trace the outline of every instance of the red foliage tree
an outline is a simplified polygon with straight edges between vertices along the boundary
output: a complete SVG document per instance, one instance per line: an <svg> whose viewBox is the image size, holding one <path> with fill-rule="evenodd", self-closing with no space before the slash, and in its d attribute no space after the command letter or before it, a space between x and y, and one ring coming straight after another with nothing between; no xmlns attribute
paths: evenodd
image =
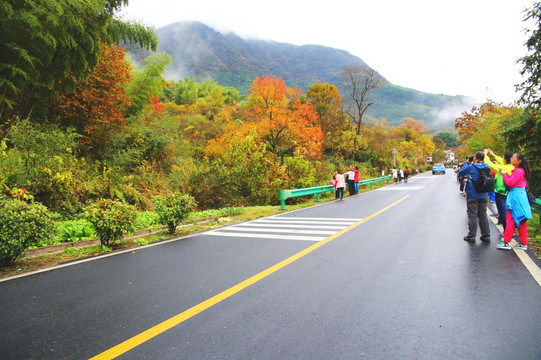
<svg viewBox="0 0 541 360"><path fill-rule="evenodd" d="M119 126L125 124L123 110L130 105L130 100L125 96L124 87L131 79L130 70L130 65L125 59L125 51L121 46L100 44L100 60L94 71L88 79L77 83L77 90L73 92L62 94L56 110L64 125L74 127L82 137L81 141L90 151L94 151L109 138Z"/></svg>

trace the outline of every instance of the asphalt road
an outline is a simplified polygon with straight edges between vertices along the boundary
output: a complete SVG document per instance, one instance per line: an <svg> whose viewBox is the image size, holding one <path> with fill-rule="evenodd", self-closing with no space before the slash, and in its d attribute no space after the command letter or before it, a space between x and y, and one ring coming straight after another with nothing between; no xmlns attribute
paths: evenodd
<svg viewBox="0 0 541 360"><path fill-rule="evenodd" d="M541 359L541 288L514 251L497 250L497 228L491 224L492 243L462 241L467 231L465 203L452 174L449 170L446 176L418 175L409 181L306 209L111 256L103 257L42 273L0 282L0 359L77 359L118 357L125 359Z"/></svg>

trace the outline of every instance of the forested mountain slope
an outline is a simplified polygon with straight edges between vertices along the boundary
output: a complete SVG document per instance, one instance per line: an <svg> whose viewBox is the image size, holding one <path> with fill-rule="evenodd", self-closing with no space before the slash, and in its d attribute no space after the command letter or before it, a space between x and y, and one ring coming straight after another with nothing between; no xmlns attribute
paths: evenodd
<svg viewBox="0 0 541 360"><path fill-rule="evenodd" d="M316 82L327 82L340 86L339 76L344 66L353 65L368 67L362 59L343 50L317 45L305 45L301 46L262 40L244 39L233 33L223 34L201 23L195 22L178 22L156 30L159 40L158 52L164 51L171 55L173 61L164 74L165 79L180 80L190 76L200 81L211 78L216 80L221 86L233 86L243 93L248 91L255 77L265 74L271 74L283 78L289 86L296 86L305 91ZM455 115L470 108L474 100L461 96L452 96L426 93L394 85L385 80L385 86L374 93L374 104L369 110L368 115L377 118L387 118L390 124L398 124L402 118L411 117L424 122L430 127L437 128L452 125ZM130 48L133 58L140 63L149 53ZM382 72L386 69L374 69Z"/></svg>

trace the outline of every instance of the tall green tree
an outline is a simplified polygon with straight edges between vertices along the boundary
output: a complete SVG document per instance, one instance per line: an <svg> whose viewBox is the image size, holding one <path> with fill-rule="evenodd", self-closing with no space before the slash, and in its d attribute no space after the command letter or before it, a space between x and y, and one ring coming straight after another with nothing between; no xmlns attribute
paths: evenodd
<svg viewBox="0 0 541 360"><path fill-rule="evenodd" d="M123 22L114 18L114 14L127 4L126 0L0 0L0 12L2 16L0 23L0 88L0 117L3 123L14 116L44 119L49 115L50 106L61 92L75 89L75 80L85 80L99 62L99 42L112 43L122 40L139 43L142 47L157 49L157 37L152 28L133 22Z"/></svg>
<svg viewBox="0 0 541 360"><path fill-rule="evenodd" d="M460 144L457 133L454 131L441 131L437 133L437 135L445 144L448 148L454 148L459 146Z"/></svg>
<svg viewBox="0 0 541 360"><path fill-rule="evenodd" d="M133 79L126 87L126 96L132 100L132 104L125 111L126 116L130 116L137 115L146 108L149 108L152 103L152 98L158 96L166 82L162 75L165 69L171 63L171 55L164 53L148 56L145 60L145 64L138 68L133 70Z"/></svg>
<svg viewBox="0 0 541 360"><path fill-rule="evenodd" d="M540 87L541 83L541 2L536 2L525 13L524 21L533 25L533 28L527 28L526 33L531 35L525 44L528 53L518 61L524 66L521 73L525 78L523 82L517 85L517 90L522 92L520 103L527 107L523 115L516 118L516 122L507 127L504 135L510 142L515 144L528 157L532 170L532 176L530 180L530 185L537 197L541 197L541 91Z"/></svg>

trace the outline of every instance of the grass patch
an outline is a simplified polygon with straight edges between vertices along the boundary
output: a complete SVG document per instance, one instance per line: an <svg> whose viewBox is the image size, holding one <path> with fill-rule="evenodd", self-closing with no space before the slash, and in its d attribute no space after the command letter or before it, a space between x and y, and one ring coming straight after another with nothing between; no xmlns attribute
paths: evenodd
<svg viewBox="0 0 541 360"><path fill-rule="evenodd" d="M541 259L541 232L540 215L534 212L533 215L533 219L528 221L528 249L534 252L537 257Z"/></svg>

